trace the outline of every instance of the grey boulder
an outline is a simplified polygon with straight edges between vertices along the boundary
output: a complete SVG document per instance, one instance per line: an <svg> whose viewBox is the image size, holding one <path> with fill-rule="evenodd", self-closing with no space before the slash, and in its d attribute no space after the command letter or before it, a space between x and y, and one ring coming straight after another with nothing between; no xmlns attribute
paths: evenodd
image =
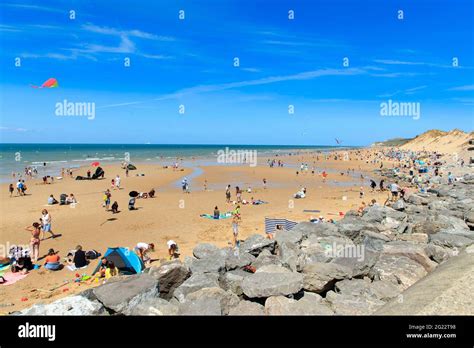
<svg viewBox="0 0 474 348"><path fill-rule="evenodd" d="M44 316L53 315L57 315L61 316L66 315L82 316L97 315L108 315L108 314L103 305L97 301L88 299L80 295L76 295L74 296L66 297L47 304L36 304L29 308L17 313L20 315Z"/></svg>
<svg viewBox="0 0 474 348"><path fill-rule="evenodd" d="M272 296L285 295L293 294L299 292L303 286L303 277L301 274L294 272L269 273L265 272L261 272L252 274L244 279L242 286L243 293L250 298L264 298Z"/></svg>
<svg viewBox="0 0 474 348"><path fill-rule="evenodd" d="M204 273L199 274L194 274L179 286L174 292L174 296L179 302L183 302L186 296L191 293L200 289L208 287L218 287L219 285L218 281L219 275L211 273Z"/></svg>
<svg viewBox="0 0 474 348"><path fill-rule="evenodd" d="M130 314L133 308L141 303L146 301L151 298L158 297L159 295L159 285L157 280L152 276L143 272L142 274L132 275L122 280L112 281L93 289L93 293L95 296L106 308L115 312L125 314L125 315Z"/></svg>
<svg viewBox="0 0 474 348"><path fill-rule="evenodd" d="M271 253L274 249L275 245L275 240L268 239L258 234L254 234L246 239L240 246L240 250L251 254L257 256L264 250L269 250Z"/></svg>
<svg viewBox="0 0 474 348"><path fill-rule="evenodd" d="M160 289L160 297L169 300L173 295L174 290L178 287L190 276L190 271L178 260L170 261L162 264L158 267L151 267L146 270L152 276L159 281Z"/></svg>
<svg viewBox="0 0 474 348"><path fill-rule="evenodd" d="M322 263L319 262L311 264L305 266L302 271L304 278L303 288L307 291L319 293L323 293L332 288L337 281L351 276L351 270L345 266L339 265L335 263Z"/></svg>
<svg viewBox="0 0 474 348"><path fill-rule="evenodd" d="M248 301L246 300L241 300L238 305L230 309L229 314L231 316L240 316L261 315L265 315L265 310L264 312L265 307L255 302Z"/></svg>

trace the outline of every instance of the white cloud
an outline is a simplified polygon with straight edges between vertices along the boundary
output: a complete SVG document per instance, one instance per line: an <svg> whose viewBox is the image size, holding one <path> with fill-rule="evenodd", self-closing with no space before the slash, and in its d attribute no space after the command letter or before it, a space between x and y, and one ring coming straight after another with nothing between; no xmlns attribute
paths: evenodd
<svg viewBox="0 0 474 348"><path fill-rule="evenodd" d="M28 53L25 53L21 54L22 59L23 58L48 58L62 60L73 60L77 58L77 56L72 55L68 55L53 53L34 54Z"/></svg>
<svg viewBox="0 0 474 348"><path fill-rule="evenodd" d="M262 70L255 68L241 68L241 70L249 72L259 72Z"/></svg>
<svg viewBox="0 0 474 348"><path fill-rule="evenodd" d="M1 126L0 129L2 131L7 131L20 132L24 132L28 131L27 129L23 128L14 128Z"/></svg>
<svg viewBox="0 0 474 348"><path fill-rule="evenodd" d="M474 89L474 85L463 85L465 86L461 86L450 88L447 90L454 91L473 91Z"/></svg>
<svg viewBox="0 0 474 348"><path fill-rule="evenodd" d="M85 44L83 49L78 49L84 53L129 53L134 54L151 59L169 59L169 56L148 54L139 52L131 38L138 38L142 39L167 42L174 41L175 37L161 36L146 32L134 29L135 30L121 30L116 28L99 26L89 23L82 26L83 29L89 32L116 37L120 40L118 46L111 46L99 44Z"/></svg>
<svg viewBox="0 0 474 348"><path fill-rule="evenodd" d="M428 63L420 62L403 61L397 60L379 59L375 59L374 62L383 64L392 65L425 65Z"/></svg>
<svg viewBox="0 0 474 348"><path fill-rule="evenodd" d="M111 35L119 37L133 37L152 40L161 41L175 41L175 37L165 36L161 36L146 32L134 29L135 30L121 30L116 28L108 27L103 27L99 26L89 23L82 25L83 29L87 31L107 35Z"/></svg>
<svg viewBox="0 0 474 348"><path fill-rule="evenodd" d="M418 91L426 88L427 87L426 85L422 85L422 86L415 87L403 90L398 90L392 93L387 93L380 95L376 96L381 98L392 97L396 95L401 94L409 95L414 94Z"/></svg>
<svg viewBox="0 0 474 348"><path fill-rule="evenodd" d="M173 93L163 95L157 98L150 100L137 101L126 103L106 105L99 108L104 108L137 104L144 103L150 101L156 101L173 99L181 97L188 94L212 92L244 87L270 84L280 82L290 81L307 80L325 76L343 76L358 75L366 73L366 70L355 68L350 68L346 69L321 69L288 75L271 76L252 80L208 85L199 85L179 90Z"/></svg>
<svg viewBox="0 0 474 348"><path fill-rule="evenodd" d="M64 13L67 11L60 9L47 7L43 6L32 5L20 4L16 4L6 3L2 6L8 7L21 9L25 9L32 10L48 12Z"/></svg>
<svg viewBox="0 0 474 348"><path fill-rule="evenodd" d="M164 59L172 59L175 57L163 55L141 54L141 55L141 56L146 58L153 59L161 60Z"/></svg>

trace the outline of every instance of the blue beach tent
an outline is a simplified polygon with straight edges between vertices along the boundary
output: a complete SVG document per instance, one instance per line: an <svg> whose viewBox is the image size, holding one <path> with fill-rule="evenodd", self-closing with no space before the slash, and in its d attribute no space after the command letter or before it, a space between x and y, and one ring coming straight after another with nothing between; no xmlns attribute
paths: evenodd
<svg viewBox="0 0 474 348"><path fill-rule="evenodd" d="M134 252L128 248L120 247L114 247L112 248L108 248L104 256L108 261L112 261L119 271L121 275L122 274L128 275L133 274L140 273L144 270L145 266L139 256ZM101 260L93 273L94 275L99 269Z"/></svg>

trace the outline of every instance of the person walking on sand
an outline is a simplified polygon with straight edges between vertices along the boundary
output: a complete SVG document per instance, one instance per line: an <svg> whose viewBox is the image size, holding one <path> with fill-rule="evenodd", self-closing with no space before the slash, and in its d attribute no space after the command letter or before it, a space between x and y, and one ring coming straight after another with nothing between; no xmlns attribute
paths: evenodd
<svg viewBox="0 0 474 348"><path fill-rule="evenodd" d="M242 201L242 197L241 199L242 192L239 187L240 186L236 186L236 197L237 203L241 203Z"/></svg>
<svg viewBox="0 0 474 348"><path fill-rule="evenodd" d="M12 183L11 185L10 183L9 188L10 197L12 197L14 191L14 187Z"/></svg>
<svg viewBox="0 0 474 348"><path fill-rule="evenodd" d="M115 189L115 179L111 179L111 189Z"/></svg>
<svg viewBox="0 0 474 348"><path fill-rule="evenodd" d="M229 185L231 184L227 185L225 194L226 196L226 203L230 203L231 197L231 185Z"/></svg>
<svg viewBox="0 0 474 348"><path fill-rule="evenodd" d="M120 190L121 179L119 175L117 173L115 180L115 185L118 190Z"/></svg>
<svg viewBox="0 0 474 348"><path fill-rule="evenodd" d="M267 186L266 188L267 182L266 178L263 178L263 189L266 190Z"/></svg>
<svg viewBox="0 0 474 348"><path fill-rule="evenodd" d="M111 198L112 195L111 194L109 190L110 189L107 189L104 194L104 202L105 210L108 211L109 209Z"/></svg>
<svg viewBox="0 0 474 348"><path fill-rule="evenodd" d="M375 192L375 189L377 185L375 181L371 179L370 182L371 192Z"/></svg>
<svg viewBox="0 0 474 348"><path fill-rule="evenodd" d="M23 192L23 185L21 180L18 180L18 181L16 185L17 191L17 196L21 196Z"/></svg>
<svg viewBox="0 0 474 348"><path fill-rule="evenodd" d="M183 178L182 183L181 181L182 187L182 192L185 193L186 191L187 178L185 178L187 177Z"/></svg>
<svg viewBox="0 0 474 348"><path fill-rule="evenodd" d="M30 250L32 254L32 258L34 263L38 261L40 242L41 226L38 222L35 222L30 226L25 227L25 230L31 232L30 246Z"/></svg>
<svg viewBox="0 0 474 348"><path fill-rule="evenodd" d="M234 248L239 246L238 235L238 230L241 219L239 208L241 207L237 206L236 210L233 212L232 216L232 220L233 240L233 246Z"/></svg>
<svg viewBox="0 0 474 348"><path fill-rule="evenodd" d="M42 226L42 240L46 239L45 238L45 232L49 232L52 236L53 239L57 236L53 233L51 223L52 225L52 220L51 216L46 209L43 209L42 211L42 215L40 219Z"/></svg>
<svg viewBox="0 0 474 348"><path fill-rule="evenodd" d="M391 198L392 202L394 202L398 200L398 196L400 188L398 185L398 183L391 183L390 186Z"/></svg>

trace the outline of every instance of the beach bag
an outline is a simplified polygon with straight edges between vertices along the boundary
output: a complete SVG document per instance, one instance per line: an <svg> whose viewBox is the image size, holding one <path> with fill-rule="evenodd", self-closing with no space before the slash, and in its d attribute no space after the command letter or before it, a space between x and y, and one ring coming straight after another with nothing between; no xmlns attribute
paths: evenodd
<svg viewBox="0 0 474 348"><path fill-rule="evenodd" d="M91 250L86 252L86 257L87 259L92 260L96 259L101 256L101 254L95 250Z"/></svg>

